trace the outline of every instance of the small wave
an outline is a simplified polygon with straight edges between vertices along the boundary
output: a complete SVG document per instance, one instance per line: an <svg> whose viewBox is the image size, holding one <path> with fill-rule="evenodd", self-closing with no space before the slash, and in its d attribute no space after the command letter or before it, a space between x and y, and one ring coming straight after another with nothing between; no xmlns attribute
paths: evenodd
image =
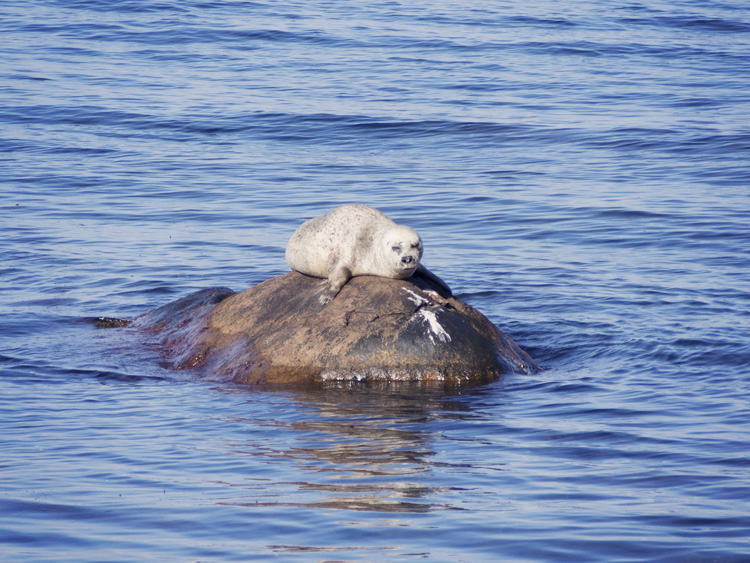
<svg viewBox="0 0 750 563"><path fill-rule="evenodd" d="M729 34L750 32L750 25L740 20L731 20L720 18L706 18L693 15L655 15L649 17L639 18L630 17L618 18L618 22L629 27L638 26L645 26L663 29L673 28L680 30L692 30L703 31L713 33L725 33Z"/></svg>
<svg viewBox="0 0 750 563"><path fill-rule="evenodd" d="M502 25L507 24L513 26L525 27L560 28L571 28L579 26L579 23L571 19L559 17L539 17L523 15L517 16L510 16L502 18Z"/></svg>
<svg viewBox="0 0 750 563"><path fill-rule="evenodd" d="M67 0L65 3L65 8L84 11L89 10L97 12L109 12L134 14L151 13L173 13L184 14L189 12L189 8L178 3L160 0L119 0L114 3L108 0Z"/></svg>

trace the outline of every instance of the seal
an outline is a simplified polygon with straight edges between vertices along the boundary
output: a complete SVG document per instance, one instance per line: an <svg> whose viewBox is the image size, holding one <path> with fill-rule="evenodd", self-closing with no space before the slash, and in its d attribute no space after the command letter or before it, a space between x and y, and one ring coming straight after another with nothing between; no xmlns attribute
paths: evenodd
<svg viewBox="0 0 750 563"><path fill-rule="evenodd" d="M351 277L369 275L403 280L417 274L431 281L450 296L452 291L440 278L425 268L420 262L423 252L423 245L419 234L408 226L398 225L377 209L361 204L347 204L334 209L323 215L304 222L291 237L286 248L286 259L292 270L310 276L328 279L319 301L324 305L334 298Z"/></svg>

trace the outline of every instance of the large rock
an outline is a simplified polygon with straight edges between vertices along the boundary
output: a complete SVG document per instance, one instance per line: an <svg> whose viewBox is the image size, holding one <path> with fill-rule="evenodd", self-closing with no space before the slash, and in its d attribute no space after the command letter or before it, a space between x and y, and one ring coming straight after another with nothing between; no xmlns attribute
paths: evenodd
<svg viewBox="0 0 750 563"><path fill-rule="evenodd" d="M331 302L322 307L319 302L323 281L296 273L290 273L266 281L241 293L235 293L223 287L200 291L139 317L133 325L157 333L169 365L174 369L197 368L222 378L248 384L307 384L331 381L403 381L436 382L449 386L483 383L494 380L506 373L530 373L539 370L533 360L512 340L475 309L454 298L439 295L428 280L415 277L403 280L364 276L351 279Z"/></svg>

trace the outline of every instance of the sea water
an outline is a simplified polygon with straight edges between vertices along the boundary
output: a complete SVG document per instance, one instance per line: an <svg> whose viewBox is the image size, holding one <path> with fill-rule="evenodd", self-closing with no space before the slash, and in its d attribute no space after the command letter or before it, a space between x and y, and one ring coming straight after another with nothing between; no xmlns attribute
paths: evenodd
<svg viewBox="0 0 750 563"><path fill-rule="evenodd" d="M3 562L248 561L638 561L750 561L750 6L742 0L683 0L463 2L59 0L3 0L0 11L0 534ZM510 375L490 385L443 394L364 386L306 392L259 391L161 367L158 352L124 331L97 329L85 319L100 316L130 318L199 289L218 285L240 290L287 271L283 248L299 223L348 201L370 204L422 233L426 265L528 351L546 370L534 376Z"/></svg>

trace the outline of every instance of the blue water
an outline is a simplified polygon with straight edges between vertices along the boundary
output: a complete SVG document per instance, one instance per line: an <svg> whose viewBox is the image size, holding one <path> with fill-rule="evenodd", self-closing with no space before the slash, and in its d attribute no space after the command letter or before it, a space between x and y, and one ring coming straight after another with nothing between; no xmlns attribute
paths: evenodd
<svg viewBox="0 0 750 563"><path fill-rule="evenodd" d="M744 0L455 2L268 2L188 0L3 0L0 10L0 551L3 562L236 561L590 561L737 562L750 561L750 7ZM344 202L367 202L420 231L426 244L424 263L530 352L546 371L447 394L380 388L326 389L315 392L264 392L160 368L158 352L124 331L94 329L86 317L132 317L202 288L221 285L241 290L287 270L283 247L299 223Z"/></svg>

